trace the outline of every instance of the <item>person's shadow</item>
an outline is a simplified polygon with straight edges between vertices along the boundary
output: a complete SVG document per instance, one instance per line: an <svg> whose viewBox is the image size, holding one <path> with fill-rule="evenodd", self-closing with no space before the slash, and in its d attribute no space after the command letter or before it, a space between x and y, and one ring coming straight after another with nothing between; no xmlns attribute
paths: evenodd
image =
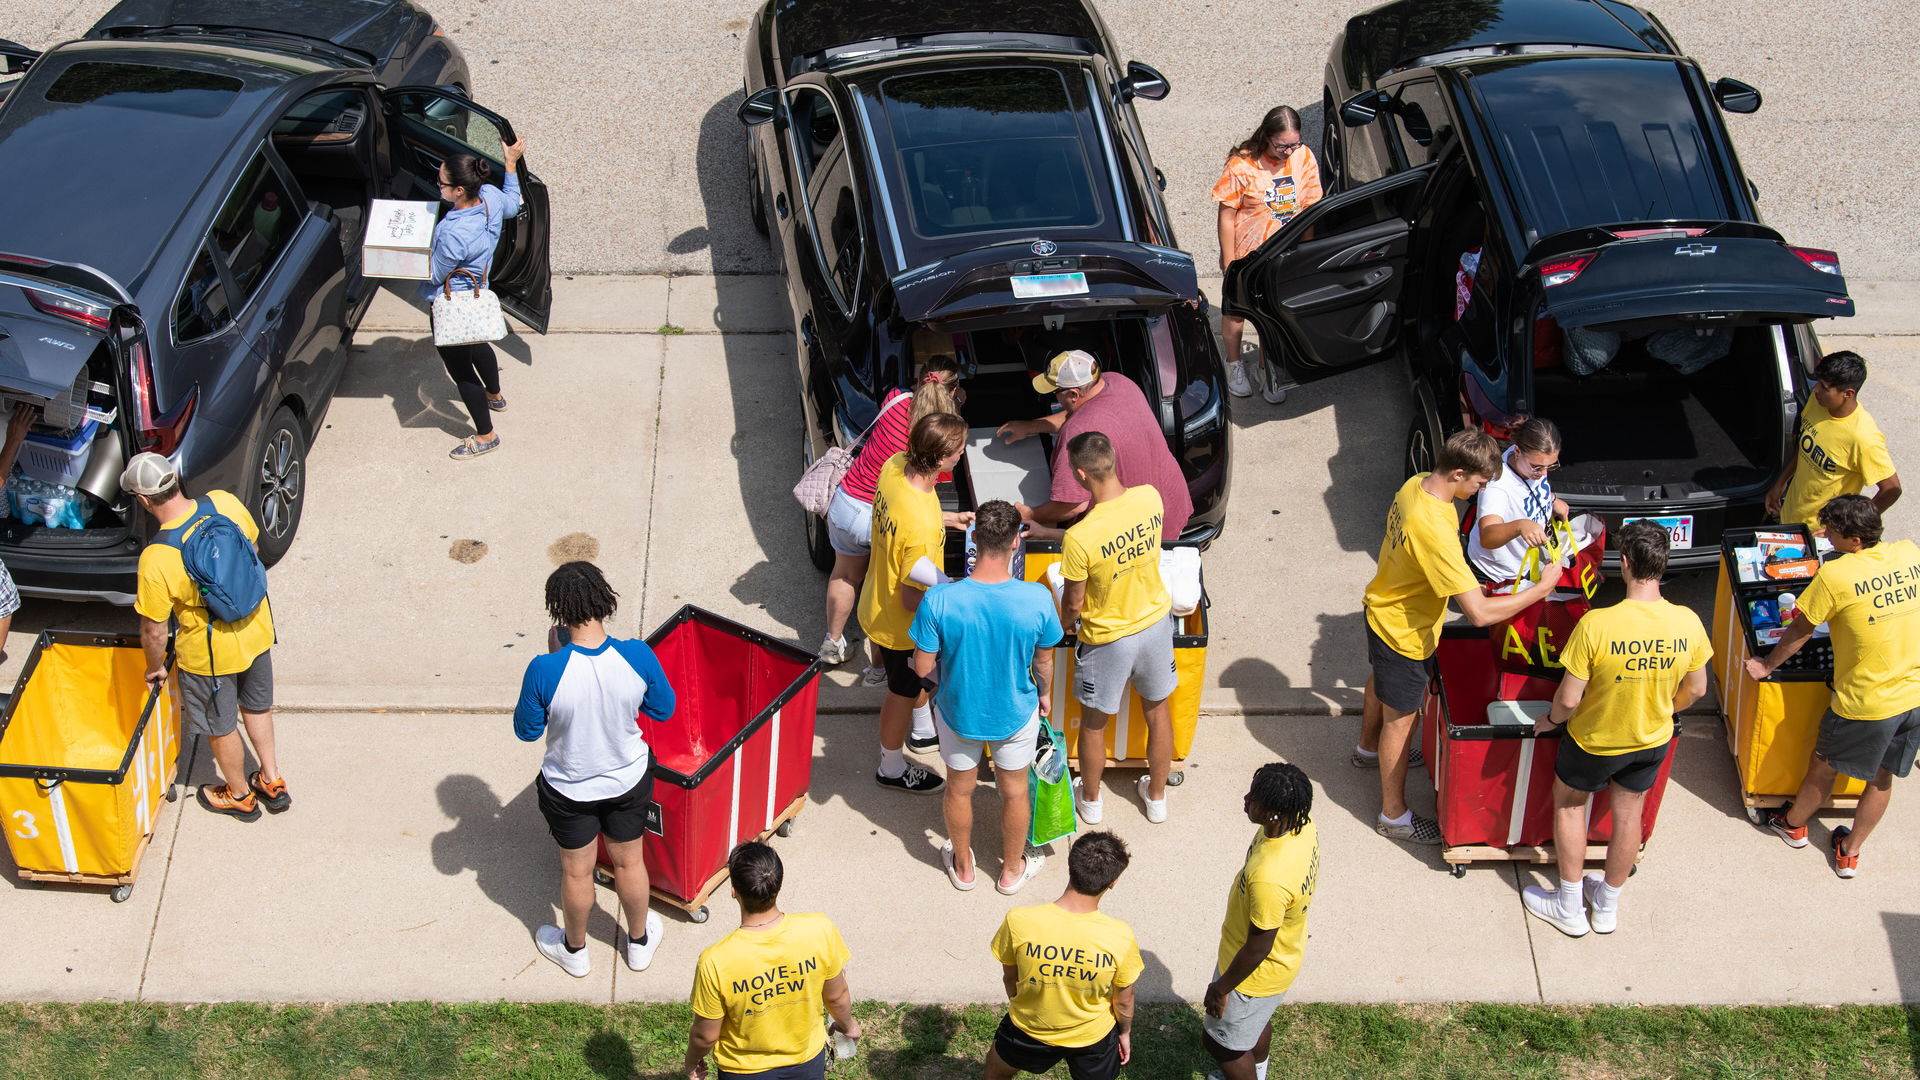
<svg viewBox="0 0 1920 1080"><path fill-rule="evenodd" d="M942 796L918 797L877 785L870 776L875 767L876 730L874 713L819 715L815 728L824 748L815 758L811 788L817 799L839 796L861 820L895 835L905 853L933 870L936 875L945 876L938 845L928 837L945 838ZM974 795L975 819L973 846L979 874L999 873L998 795L995 789L984 784ZM910 756L910 762L942 773L938 766Z"/></svg>
<svg viewBox="0 0 1920 1080"><path fill-rule="evenodd" d="M530 783L504 806L484 779L466 773L446 776L436 788L441 811L456 822L453 827L436 835L430 845L434 866L442 874L453 877L472 870L482 893L520 921L530 934L542 924L557 923L553 901L557 884L557 861L541 824L534 785ZM600 922L604 913L596 906L594 923ZM610 926L604 936L612 939Z"/></svg>

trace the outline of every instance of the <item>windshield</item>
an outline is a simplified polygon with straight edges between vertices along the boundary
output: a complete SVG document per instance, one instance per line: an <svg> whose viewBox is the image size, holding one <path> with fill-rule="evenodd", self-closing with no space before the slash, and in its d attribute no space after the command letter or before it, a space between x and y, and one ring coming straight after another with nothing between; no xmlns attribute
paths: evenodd
<svg viewBox="0 0 1920 1080"><path fill-rule="evenodd" d="M1725 166L1717 160L1701 128L1702 121L1676 63L1616 57L1525 61L1479 71L1469 82L1489 118L1498 153L1531 234L1527 243L1563 230L1593 225L1674 219L1726 220L1732 215L1723 181Z"/></svg>
<svg viewBox="0 0 1920 1080"><path fill-rule="evenodd" d="M178 68L123 63L83 62L70 65L45 92L46 101L67 104L98 104L202 118L216 117L224 113L244 85L240 80L231 77Z"/></svg>
<svg viewBox="0 0 1920 1080"><path fill-rule="evenodd" d="M893 142L892 170L900 178L913 234L928 239L988 232L1074 229L1098 226L1105 214L1097 195L1077 98L1059 70L1039 67L967 68L885 78L879 86Z"/></svg>

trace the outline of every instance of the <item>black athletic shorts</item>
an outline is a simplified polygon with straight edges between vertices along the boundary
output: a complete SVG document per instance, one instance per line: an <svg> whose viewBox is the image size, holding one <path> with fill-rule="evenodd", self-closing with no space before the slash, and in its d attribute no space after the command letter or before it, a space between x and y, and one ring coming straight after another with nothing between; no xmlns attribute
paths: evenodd
<svg viewBox="0 0 1920 1080"><path fill-rule="evenodd" d="M919 675L914 671L912 662L913 650L895 650L876 645L881 655L882 663L887 679L888 692L893 695L917 699L924 689Z"/></svg>
<svg viewBox="0 0 1920 1080"><path fill-rule="evenodd" d="M716 1069L720 1080L793 1080L824 1080L830 1049L824 1047L820 1054L806 1062L749 1073L739 1073Z"/></svg>
<svg viewBox="0 0 1920 1080"><path fill-rule="evenodd" d="M1013 1023L1010 1016L1004 1016L995 1034L993 1048L1002 1061L1019 1071L1036 1074L1046 1073L1064 1059L1072 1080L1115 1080L1120 1070L1117 1024L1103 1039L1091 1045L1082 1047L1057 1047L1041 1042L1024 1032Z"/></svg>
<svg viewBox="0 0 1920 1080"><path fill-rule="evenodd" d="M1432 657L1415 660L1404 656L1383 640L1368 621L1365 625L1368 658L1373 678L1375 695L1387 708L1403 713L1418 713L1423 706L1430 681Z"/></svg>
<svg viewBox="0 0 1920 1080"><path fill-rule="evenodd" d="M536 781L538 804L553 837L562 849L573 850L592 844L603 832L609 841L623 843L639 839L645 832L646 809L651 799L653 777L650 771L638 783L624 794L607 799L585 802L573 801L555 790L541 774Z"/></svg>
<svg viewBox="0 0 1920 1080"><path fill-rule="evenodd" d="M1616 755L1594 755L1582 749L1572 737L1563 733L1555 764L1555 775L1569 787L1579 792L1596 793L1615 783L1629 791L1645 793L1654 785L1660 767L1672 749L1673 740L1652 748Z"/></svg>

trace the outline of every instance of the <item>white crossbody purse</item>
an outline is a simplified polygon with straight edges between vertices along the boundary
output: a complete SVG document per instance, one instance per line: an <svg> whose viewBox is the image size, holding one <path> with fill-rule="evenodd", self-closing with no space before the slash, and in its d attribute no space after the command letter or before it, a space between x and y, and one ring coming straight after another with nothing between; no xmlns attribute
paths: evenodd
<svg viewBox="0 0 1920 1080"><path fill-rule="evenodd" d="M441 295L434 297L432 303L432 326L435 346L453 346L496 341L508 335L505 319L496 294L487 287L485 268L477 275L470 269L461 268L451 272L443 284ZM467 278L457 292L455 278ZM487 215L490 226L490 211Z"/></svg>

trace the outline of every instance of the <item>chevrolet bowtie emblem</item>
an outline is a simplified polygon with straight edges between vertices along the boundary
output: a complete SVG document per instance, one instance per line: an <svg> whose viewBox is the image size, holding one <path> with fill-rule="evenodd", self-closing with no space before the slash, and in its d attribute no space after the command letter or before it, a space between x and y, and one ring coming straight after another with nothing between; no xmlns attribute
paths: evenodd
<svg viewBox="0 0 1920 1080"><path fill-rule="evenodd" d="M1673 253L1678 256L1685 256L1700 257L1717 253L1717 245L1696 243L1678 245Z"/></svg>

